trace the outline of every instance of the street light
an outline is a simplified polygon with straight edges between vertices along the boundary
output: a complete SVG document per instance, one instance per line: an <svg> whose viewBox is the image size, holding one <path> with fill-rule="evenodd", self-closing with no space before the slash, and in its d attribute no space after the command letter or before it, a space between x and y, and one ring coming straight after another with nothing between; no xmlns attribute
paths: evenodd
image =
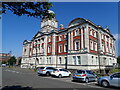
<svg viewBox="0 0 120 90"><path fill-rule="evenodd" d="M36 66L37 56L37 40L35 40L36 43L35 43L36 55L35 64L35 68L36 70Z"/></svg>

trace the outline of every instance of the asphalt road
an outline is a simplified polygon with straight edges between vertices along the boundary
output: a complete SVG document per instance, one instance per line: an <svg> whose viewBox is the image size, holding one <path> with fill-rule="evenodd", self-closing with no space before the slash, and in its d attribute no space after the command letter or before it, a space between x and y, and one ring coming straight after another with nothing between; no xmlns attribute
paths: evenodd
<svg viewBox="0 0 120 90"><path fill-rule="evenodd" d="M87 88L96 89L109 89L109 90L111 89L112 90L117 88L104 88L100 86L98 86L96 82L91 82L87 84L82 82L73 82L72 83L71 78L67 77L68 78L56 78L44 76L39 76L36 74L37 73L28 69L14 68L3 68L2 71L2 88L29 88L29 89L33 88L36 89L36 88L41 90L41 89L45 88L44 89L50 88L48 89L52 88L50 89L53 90L55 87L55 90L56 90L56 88L61 90L62 87L63 89L66 88L66 90L67 90L68 87L68 90L80 90L82 87L82 89L84 88L89 89ZM10 89L12 90L14 89Z"/></svg>

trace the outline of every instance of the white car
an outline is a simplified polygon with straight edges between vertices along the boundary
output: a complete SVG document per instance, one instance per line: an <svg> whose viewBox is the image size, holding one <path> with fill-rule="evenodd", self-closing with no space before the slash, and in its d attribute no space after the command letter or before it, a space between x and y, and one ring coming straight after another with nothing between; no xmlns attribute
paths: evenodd
<svg viewBox="0 0 120 90"><path fill-rule="evenodd" d="M61 78L62 77L69 76L70 77L71 76L71 72L65 69L59 68L58 68L51 72L51 75L54 76Z"/></svg>

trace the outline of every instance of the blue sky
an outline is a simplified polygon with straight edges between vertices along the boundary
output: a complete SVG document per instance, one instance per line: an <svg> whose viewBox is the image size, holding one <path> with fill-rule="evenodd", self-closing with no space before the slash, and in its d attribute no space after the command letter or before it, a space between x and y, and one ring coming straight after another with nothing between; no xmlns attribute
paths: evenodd
<svg viewBox="0 0 120 90"><path fill-rule="evenodd" d="M60 24L58 25L63 24L66 28L69 23L69 22L78 17L85 18L90 20L97 25L100 25L104 27L107 25L111 31L111 33L115 35L116 38L118 34L118 6L116 2L112 3L108 2L104 3L98 2L95 3L91 2L87 3L89 2L82 3L84 2L73 2L75 3L67 2L54 2L53 5L54 6L50 9L52 10L56 13L56 17L59 23ZM8 11L7 13L2 15L2 41L3 48L2 46L3 52L3 53L7 53L10 51L12 51L12 54L18 57L18 56L22 56L22 52L23 42L25 40L31 40L34 35L40 30L40 25L41 19L39 19L32 17L28 17L25 15L20 17L15 15Z"/></svg>

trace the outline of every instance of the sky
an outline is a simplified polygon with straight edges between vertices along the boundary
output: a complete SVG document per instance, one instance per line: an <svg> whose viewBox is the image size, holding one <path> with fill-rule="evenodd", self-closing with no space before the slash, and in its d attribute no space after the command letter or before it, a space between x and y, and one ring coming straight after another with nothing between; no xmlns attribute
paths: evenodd
<svg viewBox="0 0 120 90"><path fill-rule="evenodd" d="M111 32L115 37L117 39L116 42L116 48L118 48L117 41L118 43L118 7L118 3L116 2L53 2L53 7L50 9L54 11L56 15L56 19L58 20L58 28L60 24L63 24L65 28L67 27L71 20L72 21L74 19L79 17L82 18L88 19L97 25L102 25L100 26L104 27L108 26ZM26 15L22 16L17 16L13 14L9 11L7 11L7 13L2 15L2 52L5 53L9 53L9 51L12 51L12 55L14 55L17 57L22 56L23 45L23 41L26 40L31 40L34 35L40 30L40 25L41 19L39 19L32 17L27 17ZM1 24L1 20L0 22Z"/></svg>

